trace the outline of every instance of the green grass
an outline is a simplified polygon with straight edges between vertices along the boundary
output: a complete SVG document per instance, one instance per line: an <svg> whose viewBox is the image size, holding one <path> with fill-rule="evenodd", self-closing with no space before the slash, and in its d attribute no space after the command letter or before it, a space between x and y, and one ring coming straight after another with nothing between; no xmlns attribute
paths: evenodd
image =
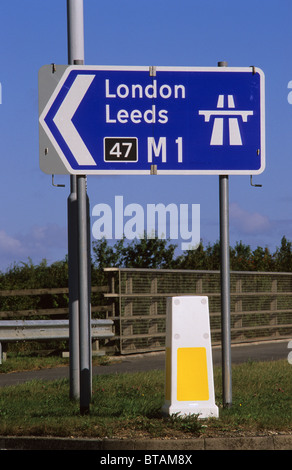
<svg viewBox="0 0 292 470"><path fill-rule="evenodd" d="M292 433L292 368L287 360L271 362L251 362L233 366L232 373L233 395L233 406L229 409L222 409L221 368L214 367L214 377L216 400L219 410L219 419L200 420L196 415L187 418L171 417L162 417L161 408L164 401L164 371L156 371L128 374L98 375L93 377L92 398L89 415L81 416L79 410L79 403L69 400L69 380L49 381L34 381L21 385L0 388L0 435L21 435L73 437L119 438L160 437L190 437L224 435L263 435L276 432Z"/></svg>
<svg viewBox="0 0 292 470"><path fill-rule="evenodd" d="M34 353L30 354L26 353L28 352L20 353L8 352L8 360L3 362L0 366L0 374L3 373L18 372L32 370L37 370L65 366L69 366L69 359L54 355L37 355ZM97 356L93 358L93 365L99 365L108 364L111 360L106 356Z"/></svg>
<svg viewBox="0 0 292 470"><path fill-rule="evenodd" d="M23 371L30 370L35 370L47 368L63 366L64 365L68 365L68 359L54 356L35 357L33 356L19 354L9 353L9 359L3 362L0 366L0 373L6 373Z"/></svg>

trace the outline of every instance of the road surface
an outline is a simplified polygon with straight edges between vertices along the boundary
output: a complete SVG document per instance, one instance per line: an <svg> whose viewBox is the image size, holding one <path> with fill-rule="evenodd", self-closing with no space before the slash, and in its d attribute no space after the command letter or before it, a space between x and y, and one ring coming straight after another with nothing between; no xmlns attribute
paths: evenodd
<svg viewBox="0 0 292 470"><path fill-rule="evenodd" d="M269 342L232 346L232 353L231 355L233 364L249 361L271 361L281 359L288 359L289 350L288 345L289 340L285 341L281 341ZM93 375L142 371L152 370L156 369L160 370L164 370L165 366L165 355L162 351L161 353L151 353L139 355L130 355L119 358L108 365L102 366L93 366ZM69 378L69 368L65 366L51 369L45 369L37 371L18 372L5 374L0 374L0 387L4 386L15 385L32 380L52 380L64 378ZM213 365L221 365L221 349L216 347L212 349L213 357Z"/></svg>

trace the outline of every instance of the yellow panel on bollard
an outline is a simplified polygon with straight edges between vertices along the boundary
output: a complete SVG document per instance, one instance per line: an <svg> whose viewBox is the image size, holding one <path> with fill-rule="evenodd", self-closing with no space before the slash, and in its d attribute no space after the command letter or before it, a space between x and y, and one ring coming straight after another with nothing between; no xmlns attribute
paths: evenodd
<svg viewBox="0 0 292 470"><path fill-rule="evenodd" d="M182 296L180 297L172 297L167 299L166 325L166 368L165 391L165 402L162 408L162 412L168 415L177 414L183 416L195 414L200 418L219 417L218 408L215 403L212 354L209 315L208 297L202 296Z"/></svg>

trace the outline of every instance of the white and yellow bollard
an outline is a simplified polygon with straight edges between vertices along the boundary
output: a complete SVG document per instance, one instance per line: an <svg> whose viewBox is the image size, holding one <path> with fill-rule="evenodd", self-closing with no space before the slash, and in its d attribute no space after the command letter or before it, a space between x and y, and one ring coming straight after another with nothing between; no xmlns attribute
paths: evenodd
<svg viewBox="0 0 292 470"><path fill-rule="evenodd" d="M167 299L166 325L166 367L165 400L162 410L163 414L171 415L176 414L183 416L195 414L200 418L219 417L218 408L215 404L212 355L209 316L208 297L202 296L183 296L179 297L172 297Z"/></svg>

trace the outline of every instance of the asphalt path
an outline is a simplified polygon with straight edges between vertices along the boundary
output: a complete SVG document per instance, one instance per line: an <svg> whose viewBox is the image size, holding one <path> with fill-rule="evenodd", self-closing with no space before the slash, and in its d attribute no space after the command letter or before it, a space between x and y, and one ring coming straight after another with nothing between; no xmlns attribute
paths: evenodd
<svg viewBox="0 0 292 470"><path fill-rule="evenodd" d="M139 355L129 355L115 358L108 365L100 366L94 366L92 370L93 375L106 374L127 373L152 370L156 369L161 370L165 370L165 355L162 351L161 353L150 353ZM233 364L251 361L273 361L286 358L288 361L289 348L288 350L288 340L284 341L266 342L232 346L231 351L231 358ZM34 371L7 373L0 373L0 387L16 385L33 380L55 380L65 378L69 378L69 369L66 365L62 367ZM218 365L222 364L222 354L220 348L215 347L212 351L214 365Z"/></svg>

